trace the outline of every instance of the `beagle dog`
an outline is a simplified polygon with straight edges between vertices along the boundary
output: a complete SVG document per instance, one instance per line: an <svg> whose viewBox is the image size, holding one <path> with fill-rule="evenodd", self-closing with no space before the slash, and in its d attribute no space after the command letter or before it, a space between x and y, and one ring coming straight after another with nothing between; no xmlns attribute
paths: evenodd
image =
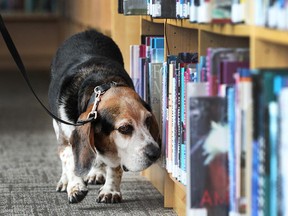
<svg viewBox="0 0 288 216"><path fill-rule="evenodd" d="M62 164L62 174L56 188L58 192L67 191L69 203L77 203L84 199L88 191L87 183L103 183L97 198L97 202L114 203L121 202L122 198L120 190L120 185L123 171L141 171L147 168L159 158L161 153L161 145L158 125L149 105L141 99L134 89L133 82L125 70L122 55L118 47L112 39L94 30L88 30L74 35L65 41L58 49L51 66L51 80L48 94L50 107L53 113L63 120L73 123L85 121L92 116L92 120L80 126L68 125L53 119L53 125L59 145L59 154Z"/></svg>

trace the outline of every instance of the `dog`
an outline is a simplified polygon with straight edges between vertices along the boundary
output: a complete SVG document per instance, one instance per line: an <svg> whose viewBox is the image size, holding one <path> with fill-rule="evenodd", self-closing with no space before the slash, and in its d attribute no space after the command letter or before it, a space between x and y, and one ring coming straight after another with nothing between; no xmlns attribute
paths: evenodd
<svg viewBox="0 0 288 216"><path fill-rule="evenodd" d="M161 144L158 125L150 106L135 92L134 86L129 74L125 71L123 59L120 49L112 39L95 30L86 30L70 37L59 47L52 61L51 68L51 80L48 95L50 108L53 113L63 120L73 123L84 121L92 117L92 121L80 126L68 125L54 119L53 124L57 140L59 144L58 151L62 166L62 174L55 190L61 192L67 192L69 203L78 203L84 199L88 191L87 183L94 184L98 183L103 184L98 193L97 202L112 203L122 202L120 187L123 171L142 171L158 160L161 154Z"/></svg>

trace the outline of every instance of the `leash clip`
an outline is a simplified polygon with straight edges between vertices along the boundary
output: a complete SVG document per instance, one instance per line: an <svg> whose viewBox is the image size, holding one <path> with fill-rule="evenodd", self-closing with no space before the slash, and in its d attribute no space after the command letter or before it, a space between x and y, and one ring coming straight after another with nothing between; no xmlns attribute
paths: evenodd
<svg viewBox="0 0 288 216"><path fill-rule="evenodd" d="M94 118L92 119L96 119L97 117L97 112L96 110L101 99L102 98L100 98L103 93L102 93L100 89L99 91L97 87L96 86L94 90L95 94L95 98L92 109L89 113L87 119Z"/></svg>

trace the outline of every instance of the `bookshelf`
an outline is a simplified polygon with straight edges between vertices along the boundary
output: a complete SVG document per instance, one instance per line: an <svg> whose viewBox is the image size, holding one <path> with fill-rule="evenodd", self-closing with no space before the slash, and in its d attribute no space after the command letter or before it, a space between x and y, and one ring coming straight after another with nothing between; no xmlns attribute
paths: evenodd
<svg viewBox="0 0 288 216"><path fill-rule="evenodd" d="M193 52L198 51L199 56L206 55L206 51L208 47L246 47L250 49L250 65L251 69L273 68L283 68L288 66L287 57L288 59L288 32L284 31L249 25L239 24L240 25L224 24L197 24L191 23L187 20L171 19L154 19L148 16L141 16L141 24L142 34L147 32L148 28L151 35L164 35L168 45L165 48L167 55L169 49L169 54L177 54L181 51ZM186 188L169 174L159 165L155 165L143 172L143 176L150 180L155 187L164 195L164 203L165 207L172 207L176 211L178 215L186 215ZM159 32L159 25L164 28L162 32ZM246 183L247 187L251 187L250 183ZM248 199L252 194L247 194Z"/></svg>

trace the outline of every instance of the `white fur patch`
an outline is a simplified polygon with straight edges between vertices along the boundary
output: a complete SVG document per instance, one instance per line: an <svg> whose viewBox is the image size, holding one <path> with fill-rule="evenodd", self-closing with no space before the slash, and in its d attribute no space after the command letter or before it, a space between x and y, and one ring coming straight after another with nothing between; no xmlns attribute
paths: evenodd
<svg viewBox="0 0 288 216"><path fill-rule="evenodd" d="M63 124L61 122L60 126L61 124L61 130L63 134L65 137L70 138L71 134L72 134L72 132L75 128L74 126ZM64 105L60 105L59 110L59 112L60 118L64 120L64 121L68 121L69 123L69 121L64 108Z"/></svg>
<svg viewBox="0 0 288 216"><path fill-rule="evenodd" d="M88 190L84 183L83 179L82 178L75 175L74 170L75 165L74 164L74 158L71 146L67 146L60 154L60 158L62 162L62 175L60 181L64 179L65 180L67 181L67 188L68 198L69 200L76 194L81 191L86 191Z"/></svg>
<svg viewBox="0 0 288 216"><path fill-rule="evenodd" d="M60 133L59 126L55 119L53 119L53 126L56 136L57 140L59 140Z"/></svg>

